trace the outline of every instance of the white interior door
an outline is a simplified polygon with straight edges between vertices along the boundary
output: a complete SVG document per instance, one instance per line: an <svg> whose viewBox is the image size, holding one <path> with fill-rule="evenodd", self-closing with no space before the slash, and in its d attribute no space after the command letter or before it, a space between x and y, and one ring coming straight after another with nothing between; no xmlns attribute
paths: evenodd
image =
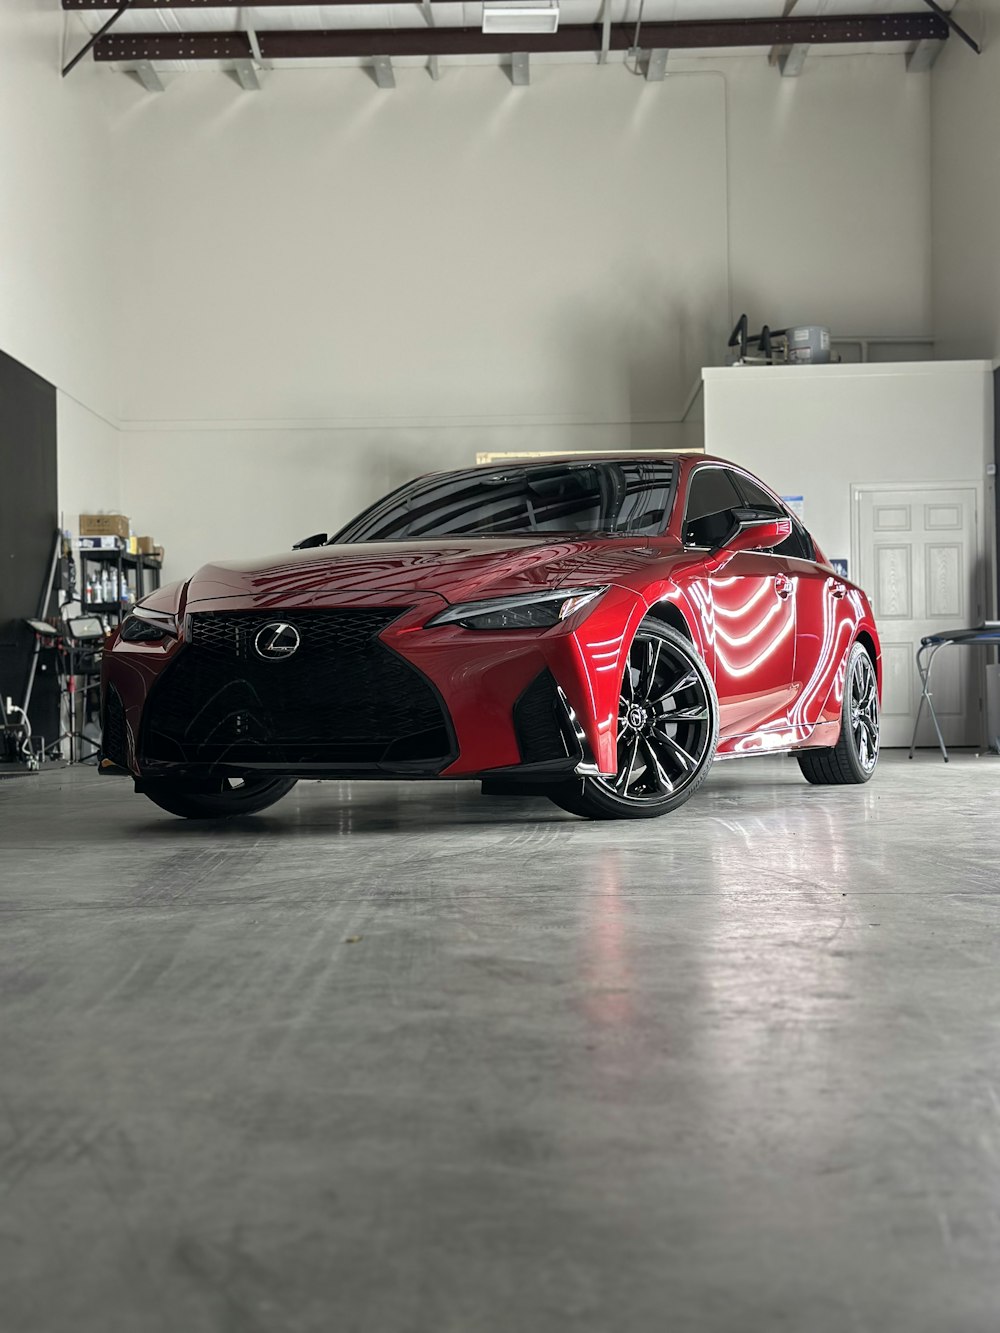
<svg viewBox="0 0 1000 1333"><path fill-rule="evenodd" d="M982 619L980 563L979 499L976 487L907 487L902 485L877 488L855 487L852 521L856 580L871 598L881 639L883 659L882 744L889 746L909 745L921 690L914 657L923 635L978 624ZM980 659L977 650L961 647L942 648L935 661L932 683L934 705L947 745L977 745L980 737ZM917 740L920 745L936 744L931 724L926 714Z"/></svg>

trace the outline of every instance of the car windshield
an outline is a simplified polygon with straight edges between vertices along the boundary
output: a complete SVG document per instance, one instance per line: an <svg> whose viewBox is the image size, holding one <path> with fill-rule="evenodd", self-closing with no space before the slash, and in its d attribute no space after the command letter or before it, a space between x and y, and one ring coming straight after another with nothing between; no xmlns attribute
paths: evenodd
<svg viewBox="0 0 1000 1333"><path fill-rule="evenodd" d="M637 461L631 460L481 468L418 479L377 503L346 527L334 540L340 542L408 540L439 537L552 534L657 535L665 529L673 493L674 464L666 460Z"/></svg>

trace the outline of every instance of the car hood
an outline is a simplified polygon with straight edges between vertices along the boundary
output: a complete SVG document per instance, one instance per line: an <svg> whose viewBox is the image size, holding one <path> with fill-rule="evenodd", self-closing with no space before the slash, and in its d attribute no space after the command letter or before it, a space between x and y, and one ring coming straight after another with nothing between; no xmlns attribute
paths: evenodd
<svg viewBox="0 0 1000 1333"><path fill-rule="evenodd" d="M215 562L201 567L188 584L187 603L245 598L255 605L320 604L342 593L418 592L438 594L450 603L565 586L621 582L650 558L650 542L642 538L545 539L526 537L367 543L320 547L252 562Z"/></svg>

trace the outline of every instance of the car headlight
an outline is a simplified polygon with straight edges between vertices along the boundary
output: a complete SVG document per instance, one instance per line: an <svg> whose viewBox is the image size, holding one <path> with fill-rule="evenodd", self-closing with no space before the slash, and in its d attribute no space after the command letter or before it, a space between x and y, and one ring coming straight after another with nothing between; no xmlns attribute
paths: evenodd
<svg viewBox="0 0 1000 1333"><path fill-rule="evenodd" d="M461 604L450 607L427 622L428 626L457 624L464 628L479 630L541 629L549 628L572 615L607 591L607 586L601 587L562 589Z"/></svg>
<svg viewBox="0 0 1000 1333"><path fill-rule="evenodd" d="M176 638L178 634L177 617L172 614L158 611L138 605L134 608L122 623L119 639L129 643L158 642L168 638Z"/></svg>

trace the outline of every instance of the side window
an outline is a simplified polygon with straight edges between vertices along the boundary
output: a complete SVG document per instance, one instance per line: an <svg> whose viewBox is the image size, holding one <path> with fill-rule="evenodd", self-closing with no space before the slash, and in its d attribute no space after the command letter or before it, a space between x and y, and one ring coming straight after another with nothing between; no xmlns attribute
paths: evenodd
<svg viewBox="0 0 1000 1333"><path fill-rule="evenodd" d="M738 485L747 507L766 513L785 517L783 508L756 483L743 476L738 476Z"/></svg>
<svg viewBox="0 0 1000 1333"><path fill-rule="evenodd" d="M689 484L687 504L683 530L684 544L694 546L714 547L723 542L736 523L735 511L744 505L728 471L718 467L700 467L695 471Z"/></svg>
<svg viewBox="0 0 1000 1333"><path fill-rule="evenodd" d="M762 512L792 518L792 532L785 542L775 548L774 554L794 559L815 560L815 552L811 538L802 525L758 485L746 477L740 476L737 480L747 506Z"/></svg>
<svg viewBox="0 0 1000 1333"><path fill-rule="evenodd" d="M792 533L786 541L776 548L775 553L789 558L815 561L815 549L811 538L808 533L793 516L792 521Z"/></svg>

